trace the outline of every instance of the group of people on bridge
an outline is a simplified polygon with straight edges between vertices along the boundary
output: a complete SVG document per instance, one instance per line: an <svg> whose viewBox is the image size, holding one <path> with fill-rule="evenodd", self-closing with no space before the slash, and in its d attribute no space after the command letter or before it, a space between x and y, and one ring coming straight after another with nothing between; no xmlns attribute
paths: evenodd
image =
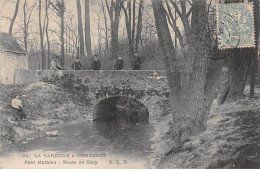
<svg viewBox="0 0 260 172"><path fill-rule="evenodd" d="M143 62L142 58L138 55L138 52L135 52L132 66L132 70L141 70L141 65ZM91 70L101 70L101 63L98 57L98 55L95 55L91 66ZM114 66L114 70L124 70L124 61L121 56L119 56ZM64 68L58 64L58 59L56 56L51 62L51 70L64 70ZM82 70L82 65L80 61L79 62L79 57L76 57L75 61L68 70Z"/></svg>

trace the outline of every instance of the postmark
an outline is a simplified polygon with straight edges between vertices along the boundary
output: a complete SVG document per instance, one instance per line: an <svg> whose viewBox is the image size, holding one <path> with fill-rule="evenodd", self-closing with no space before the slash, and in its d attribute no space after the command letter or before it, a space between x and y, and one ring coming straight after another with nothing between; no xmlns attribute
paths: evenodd
<svg viewBox="0 0 260 172"><path fill-rule="evenodd" d="M255 39L254 24L254 20L253 3L232 3L228 4L217 4L217 20L218 42L218 49L239 48L244 48L255 47Z"/></svg>

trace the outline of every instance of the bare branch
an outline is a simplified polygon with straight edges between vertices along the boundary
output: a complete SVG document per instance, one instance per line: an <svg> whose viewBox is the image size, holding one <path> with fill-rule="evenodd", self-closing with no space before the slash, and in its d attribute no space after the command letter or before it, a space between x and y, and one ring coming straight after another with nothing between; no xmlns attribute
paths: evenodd
<svg viewBox="0 0 260 172"><path fill-rule="evenodd" d="M182 14L178 6L177 7L177 3L173 0L170 0L171 4L175 7L175 9L179 16L182 16Z"/></svg>

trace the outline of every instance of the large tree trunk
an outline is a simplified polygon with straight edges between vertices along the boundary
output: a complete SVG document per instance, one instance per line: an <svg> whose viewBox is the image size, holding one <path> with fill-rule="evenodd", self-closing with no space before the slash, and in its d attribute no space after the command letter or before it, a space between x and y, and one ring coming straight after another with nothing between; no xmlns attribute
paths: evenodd
<svg viewBox="0 0 260 172"><path fill-rule="evenodd" d="M90 58L91 56L91 42L90 27L90 20L89 5L89 0L85 0L85 42L87 54Z"/></svg>
<svg viewBox="0 0 260 172"><path fill-rule="evenodd" d="M114 20L112 15L111 24L111 55L113 58L117 58L118 56L118 47L119 49L118 38L119 23L120 15L120 10L121 12L120 7L119 0L116 0L115 7L114 11L115 9ZM111 19L111 16L110 17Z"/></svg>
<svg viewBox="0 0 260 172"><path fill-rule="evenodd" d="M228 81L228 92L227 96L225 100L225 103L228 103L239 100L239 99L243 98L243 94L245 87L248 74L249 70L250 56L254 55L253 54L251 49L239 49L241 50L236 49L234 53L232 55L229 62Z"/></svg>
<svg viewBox="0 0 260 172"><path fill-rule="evenodd" d="M176 57L175 51L169 30L165 12L161 1L156 0L152 0L152 4L154 12L155 20L159 42L164 58L167 78L170 90L170 100L172 112L172 118L173 120L171 129L172 131L172 135L180 145L189 136L198 134L206 128L207 120L210 110L219 82L222 60L218 60L214 61L210 60L210 49L206 46L209 41L206 29L207 20L206 13L206 1L193 1L192 18L191 27L192 25L192 36L190 41L191 45L189 45L189 58L191 58L192 68L190 73L182 74L182 78L180 72L180 65ZM218 57L218 52L213 55Z"/></svg>
<svg viewBox="0 0 260 172"><path fill-rule="evenodd" d="M41 57L42 61L41 68L42 70L45 69L46 65L46 61L44 56L44 52L43 39L43 33L41 21L41 0L39 0L39 24L40 38L41 52Z"/></svg>
<svg viewBox="0 0 260 172"><path fill-rule="evenodd" d="M83 29L82 20L81 7L80 0L77 0L77 6L78 22L78 31L80 46L80 50L79 54L81 58L84 56L84 42Z"/></svg>
<svg viewBox="0 0 260 172"><path fill-rule="evenodd" d="M15 11L12 19L10 25L9 30L9 34L13 35L12 34L13 26L15 22L19 9L19 6L20 0L17 0L16 5Z"/></svg>

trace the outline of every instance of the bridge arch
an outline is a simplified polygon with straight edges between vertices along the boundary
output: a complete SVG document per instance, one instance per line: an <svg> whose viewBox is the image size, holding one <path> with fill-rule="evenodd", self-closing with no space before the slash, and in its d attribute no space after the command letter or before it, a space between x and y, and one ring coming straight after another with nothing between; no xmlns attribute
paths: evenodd
<svg viewBox="0 0 260 172"><path fill-rule="evenodd" d="M68 80L72 89L78 90L84 101L81 105L87 105L82 108L84 119L89 120L96 119L97 115L96 109L99 103L108 98L120 96L124 96L136 99L149 109L149 123L153 123L159 121L162 114L167 114L169 110L167 103L169 94L169 89L165 73L165 71L84 71L71 71L63 70L59 71L47 70L16 70L15 75L15 85L41 81L56 84L60 87L67 83ZM74 95L71 99L75 99Z"/></svg>
<svg viewBox="0 0 260 172"><path fill-rule="evenodd" d="M129 123L136 124L138 123L145 124L149 123L149 113L148 108L144 103L137 99L132 97L124 96L113 96L101 100L95 105L93 114L93 118L94 120L107 119L114 119L119 123Z"/></svg>

